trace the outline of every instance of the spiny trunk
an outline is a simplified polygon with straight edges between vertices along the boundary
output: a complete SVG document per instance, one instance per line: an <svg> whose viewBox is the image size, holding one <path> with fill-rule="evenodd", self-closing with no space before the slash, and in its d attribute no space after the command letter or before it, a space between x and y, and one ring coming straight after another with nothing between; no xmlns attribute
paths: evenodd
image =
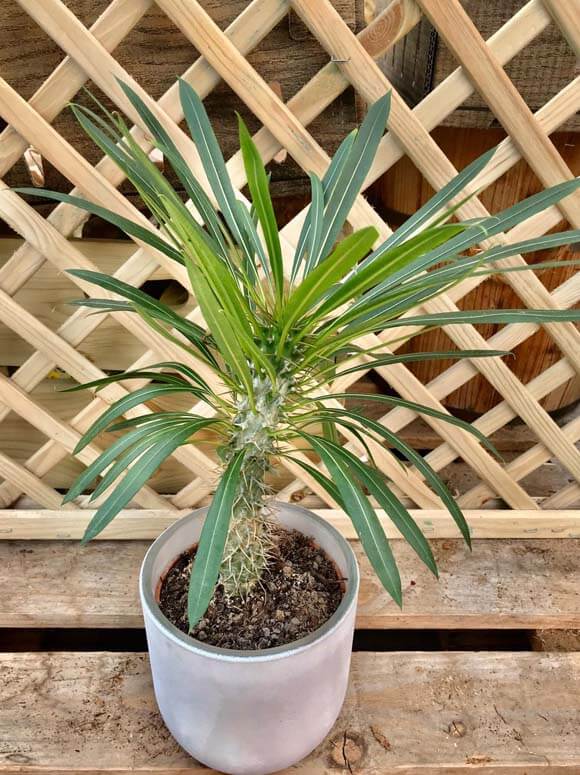
<svg viewBox="0 0 580 775"><path fill-rule="evenodd" d="M266 503L269 492L264 478L269 466L268 458L260 455L249 454L242 469L236 502L220 571L220 580L227 595L233 597L247 595L261 577L272 545L271 534L271 524L266 515Z"/></svg>
<svg viewBox="0 0 580 775"><path fill-rule="evenodd" d="M272 526L267 513L267 502L270 492L265 480L272 456L275 452L275 443L272 433L280 422L280 408L288 390L288 385L283 379L274 385L267 379L255 378L254 382L255 394L255 406L250 407L244 399L239 402L239 411L235 421L236 431L224 451L223 457L226 463L231 456L242 449L246 451L220 573L220 580L227 595L233 597L247 595L260 579L272 547Z"/></svg>

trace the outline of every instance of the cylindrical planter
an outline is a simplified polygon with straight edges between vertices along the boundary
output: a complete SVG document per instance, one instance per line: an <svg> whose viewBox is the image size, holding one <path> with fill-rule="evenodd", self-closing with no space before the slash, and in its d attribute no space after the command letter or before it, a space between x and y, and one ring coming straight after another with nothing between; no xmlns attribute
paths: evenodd
<svg viewBox="0 0 580 775"><path fill-rule="evenodd" d="M195 511L170 527L152 544L143 562L140 580L140 589L156 699L165 723L181 746L202 763L219 770L236 775L260 775L288 767L310 753L326 736L339 714L347 687L359 581L356 559L347 541L330 524L303 508L286 504L275 504L276 514L281 524L311 537L334 561L345 580L346 590L338 609L324 625L306 637L284 646L256 651L240 651L217 648L192 639L173 626L160 611L156 598L159 580L179 555L198 541L206 512L205 508Z"/></svg>

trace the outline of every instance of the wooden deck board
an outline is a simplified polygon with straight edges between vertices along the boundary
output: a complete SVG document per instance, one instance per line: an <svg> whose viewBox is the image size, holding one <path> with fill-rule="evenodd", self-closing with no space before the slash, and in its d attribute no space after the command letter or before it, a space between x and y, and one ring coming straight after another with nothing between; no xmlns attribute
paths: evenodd
<svg viewBox="0 0 580 775"><path fill-rule="evenodd" d="M578 772L580 768L580 654L497 653L399 653L355 653L348 696L342 714L326 741L292 773L317 774L350 771L367 775L392 772L416 775L477 772L494 773ZM1 654L0 669L4 679L0 685L0 772L37 773L124 773L137 770L141 775L184 775L203 771L174 742L157 715L146 654L108 653Z"/></svg>
<svg viewBox="0 0 580 775"><path fill-rule="evenodd" d="M358 627L384 629L402 628L473 629L481 628L580 629L580 539L475 540L472 554L459 539L432 541L441 576L438 583L403 541L393 541L404 583L404 608L401 612L380 586L356 542L363 577L359 604ZM0 541L0 627L84 627L137 628L142 626L137 590L138 569L149 542L141 541L100 541L84 547L72 541Z"/></svg>

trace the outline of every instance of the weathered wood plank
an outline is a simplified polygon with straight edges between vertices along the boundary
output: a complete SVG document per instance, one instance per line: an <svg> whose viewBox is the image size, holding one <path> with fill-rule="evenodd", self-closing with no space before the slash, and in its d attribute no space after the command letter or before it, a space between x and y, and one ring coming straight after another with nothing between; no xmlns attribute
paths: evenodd
<svg viewBox="0 0 580 775"><path fill-rule="evenodd" d="M460 540L439 540L432 543L440 571L440 581L433 578L406 544L398 540L394 546L403 578L404 607L401 612L382 588L373 573L357 541L355 545L362 571L362 578L357 627L372 629L479 629L519 628L532 629L580 629L580 568L577 562L580 540L535 540L502 540L476 541L471 554ZM84 547L75 542L50 541L32 542L0 542L0 627L117 628L140 628L142 624L137 588L139 567L148 545L145 541L96 542Z"/></svg>
<svg viewBox="0 0 580 775"><path fill-rule="evenodd" d="M576 509L547 510L471 509L463 510L474 539L521 538L551 539L580 538L580 511ZM70 510L66 512L35 508L0 510L0 539L19 540L80 539L95 511L91 509ZM173 512L155 509L136 509L130 508L125 510L99 534L98 540L152 539L181 516L189 513L187 509ZM410 513L428 538L457 538L457 528L447 511L429 509L411 509ZM356 539L356 533L350 521L343 512L327 508L312 508L316 512L333 524L349 539ZM400 538L400 534L381 510L376 510L389 538Z"/></svg>
<svg viewBox="0 0 580 775"><path fill-rule="evenodd" d="M580 714L580 654L498 653L356 653L354 657L349 691L343 711L326 741L293 771L316 775L338 771L377 775L395 771L404 775L450 775L485 771L486 775L577 772L580 765L580 738L577 733ZM182 752L163 725L155 706L146 654L105 653L4 654L0 656L0 771L21 773L122 773L138 771L142 775L171 775L208 772Z"/></svg>

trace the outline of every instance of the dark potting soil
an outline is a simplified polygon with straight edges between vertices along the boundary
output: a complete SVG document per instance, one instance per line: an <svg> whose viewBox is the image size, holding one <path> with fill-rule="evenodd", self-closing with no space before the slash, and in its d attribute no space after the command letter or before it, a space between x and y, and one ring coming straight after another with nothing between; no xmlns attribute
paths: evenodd
<svg viewBox="0 0 580 775"><path fill-rule="evenodd" d="M224 648L246 650L270 648L293 642L318 629L338 608L344 592L344 583L331 559L311 539L299 532L279 528L276 535L277 544L266 567L259 585L244 599L225 600L222 588L218 587L206 614L192 632L192 637L205 643ZM196 547L180 556L162 580L159 593L159 603L162 613L180 630L187 633L187 601L189 580Z"/></svg>

